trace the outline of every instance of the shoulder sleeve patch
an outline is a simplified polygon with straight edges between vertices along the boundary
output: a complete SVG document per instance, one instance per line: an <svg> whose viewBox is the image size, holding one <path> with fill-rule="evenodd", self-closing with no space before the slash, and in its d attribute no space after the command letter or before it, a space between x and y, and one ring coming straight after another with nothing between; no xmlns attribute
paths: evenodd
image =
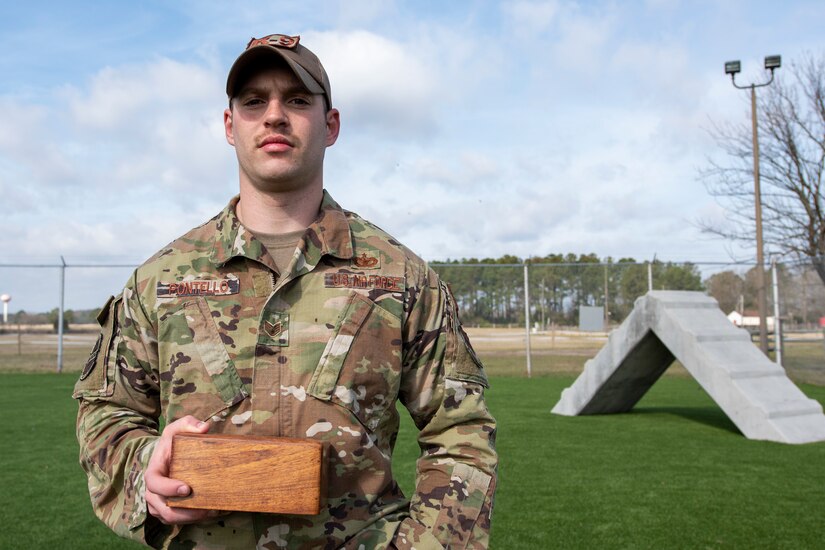
<svg viewBox="0 0 825 550"><path fill-rule="evenodd" d="M96 365L100 350L104 337L103 333L101 332L98 337L88 358L79 379L81 381L85 380L91 373Z"/></svg>
<svg viewBox="0 0 825 550"><path fill-rule="evenodd" d="M117 308L123 296L119 295L115 297L110 297L97 316L97 320L100 325L100 332L81 373L78 381L74 387L73 398L104 397L112 395L113 389L113 373L109 367L115 363L115 357L112 357L112 351L116 347L117 319Z"/></svg>
<svg viewBox="0 0 825 550"><path fill-rule="evenodd" d="M471 345L468 337L461 325L458 314L458 308L454 296L446 283L440 282L446 301L445 308L447 336L447 344L445 353L446 369L446 376L449 378L477 383L485 387L490 387L481 362Z"/></svg>

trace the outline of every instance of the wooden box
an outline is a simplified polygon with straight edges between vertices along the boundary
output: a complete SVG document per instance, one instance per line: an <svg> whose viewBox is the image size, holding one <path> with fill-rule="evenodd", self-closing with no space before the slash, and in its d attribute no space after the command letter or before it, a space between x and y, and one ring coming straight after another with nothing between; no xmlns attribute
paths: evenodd
<svg viewBox="0 0 825 550"><path fill-rule="evenodd" d="M170 477L187 483L191 488L190 496L168 498L168 505L173 507L273 513L315 515L319 513L325 490L324 444L316 440L215 434L178 434L173 437Z"/></svg>

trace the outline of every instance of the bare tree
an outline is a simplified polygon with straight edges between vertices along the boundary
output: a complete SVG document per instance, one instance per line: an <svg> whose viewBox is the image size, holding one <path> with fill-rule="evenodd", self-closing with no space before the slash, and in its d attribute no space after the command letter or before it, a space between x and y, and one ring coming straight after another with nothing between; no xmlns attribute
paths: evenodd
<svg viewBox="0 0 825 550"><path fill-rule="evenodd" d="M802 324L805 328L809 328L818 321L820 317L825 316L825 290L814 270L807 265L795 266L788 270L791 276L791 280L784 284L780 282L781 305L792 323Z"/></svg>
<svg viewBox="0 0 825 550"><path fill-rule="evenodd" d="M733 271L727 270L714 274L705 281L705 286L709 295L715 298L719 304L720 309L727 314L736 309L741 297L744 292L744 281L742 277Z"/></svg>
<svg viewBox="0 0 825 550"><path fill-rule="evenodd" d="M821 279L825 284L825 198L823 194L823 171L825 167L825 55L806 54L801 61L778 73L776 82L760 91L757 106L760 147L760 163L764 240L766 247L775 252L809 259ZM725 154L724 161L709 160L709 167L699 173L707 190L727 210L729 223L717 225L704 221L699 222L705 232L753 244L755 232L752 131L749 123L714 125L710 133Z"/></svg>

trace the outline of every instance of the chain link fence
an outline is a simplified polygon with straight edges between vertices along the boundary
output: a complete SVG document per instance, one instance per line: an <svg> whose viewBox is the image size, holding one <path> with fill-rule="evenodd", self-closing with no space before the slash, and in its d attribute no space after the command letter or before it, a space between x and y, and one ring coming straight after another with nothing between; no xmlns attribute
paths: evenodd
<svg viewBox="0 0 825 550"><path fill-rule="evenodd" d="M533 328L543 330L552 324L571 327L579 326L579 312L583 306L604 307L604 331L622 322L632 309L636 299L650 290L678 290L703 291L715 297L726 314L734 311L749 317L757 308L757 293L756 270L752 264L740 263L643 262L562 262L552 263L527 261L522 263L434 263L430 264L451 287L459 305L464 323L477 326L524 325L526 315L530 317ZM786 325L795 329L818 329L820 317L825 316L825 287L812 268L804 263L776 263L775 269L767 267L765 271L769 311L773 315L775 301ZM775 278L778 300L772 297ZM525 296L529 304L525 309Z"/></svg>
<svg viewBox="0 0 825 550"><path fill-rule="evenodd" d="M530 374L531 343L556 340L562 334L589 332L597 341L627 318L636 299L650 290L681 290L704 291L716 298L724 312L753 332L757 307L756 270L752 264L738 263L600 261L589 256L587 261L572 261L562 256L520 262L465 261L430 264L451 287L467 330L510 329L509 343L499 345L504 351L525 356L527 370ZM0 368L14 368L33 359L42 369L61 371L65 362L81 366L96 337L96 309L121 288L137 265L67 262L62 257L59 262L27 263L0 263L0 294L10 294L13 300L4 303L4 316L0 325ZM778 313L786 343L807 342L821 338L820 318L825 317L825 287L811 267L803 262L782 262L766 270L769 325ZM13 305L28 304L28 308Z"/></svg>

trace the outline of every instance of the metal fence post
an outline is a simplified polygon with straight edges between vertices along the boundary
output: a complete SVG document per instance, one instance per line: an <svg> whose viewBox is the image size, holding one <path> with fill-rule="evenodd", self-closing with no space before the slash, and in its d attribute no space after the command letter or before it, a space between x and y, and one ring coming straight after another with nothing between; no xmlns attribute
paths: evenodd
<svg viewBox="0 0 825 550"><path fill-rule="evenodd" d="M66 263L64 258L61 254L60 281L60 300L58 314L58 344L57 367L57 372L61 373L63 369L63 339L64 307L65 281L65 275Z"/></svg>
<svg viewBox="0 0 825 550"><path fill-rule="evenodd" d="M609 297L608 278L609 274L608 272L609 262L604 264L604 306L603 319L604 329L606 333L609 328Z"/></svg>
<svg viewBox="0 0 825 550"><path fill-rule="evenodd" d="M525 259L523 266L524 272L524 290L525 312L526 345L526 362L528 379L531 377L531 346L530 323L529 292L529 283L528 264Z"/></svg>
<svg viewBox="0 0 825 550"><path fill-rule="evenodd" d="M778 281L776 261L774 256L771 260L772 281L774 308L774 329L775 351L775 362L780 366L782 366L782 338L780 314Z"/></svg>

